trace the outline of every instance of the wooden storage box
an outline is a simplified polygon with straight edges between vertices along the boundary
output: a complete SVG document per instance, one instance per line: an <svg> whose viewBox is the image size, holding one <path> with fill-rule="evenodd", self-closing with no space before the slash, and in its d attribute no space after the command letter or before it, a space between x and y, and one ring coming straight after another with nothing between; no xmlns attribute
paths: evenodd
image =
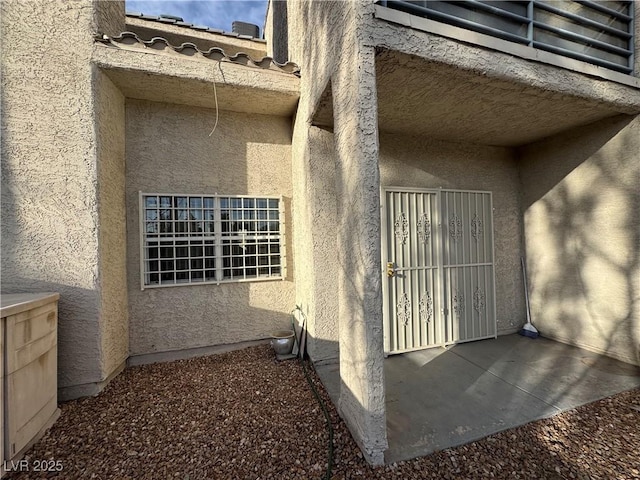
<svg viewBox="0 0 640 480"><path fill-rule="evenodd" d="M59 415L57 404L57 311L59 293L44 293L42 294L14 294L2 295L1 302L2 332L0 343L2 350L0 358L2 377L2 428L2 461L16 460L22 456L55 420Z"/></svg>

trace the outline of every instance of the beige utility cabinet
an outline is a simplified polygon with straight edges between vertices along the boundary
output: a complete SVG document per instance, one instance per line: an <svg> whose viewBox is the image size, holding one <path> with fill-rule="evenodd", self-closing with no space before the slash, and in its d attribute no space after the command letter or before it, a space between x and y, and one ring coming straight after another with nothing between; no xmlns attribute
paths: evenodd
<svg viewBox="0 0 640 480"><path fill-rule="evenodd" d="M59 293L43 293L41 294L9 294L1 296L1 306L2 328L0 338L1 353L0 358L2 377L0 398L2 403L0 419L2 424L0 429L2 462L18 459L44 432L60 416L57 404L57 335L58 305Z"/></svg>

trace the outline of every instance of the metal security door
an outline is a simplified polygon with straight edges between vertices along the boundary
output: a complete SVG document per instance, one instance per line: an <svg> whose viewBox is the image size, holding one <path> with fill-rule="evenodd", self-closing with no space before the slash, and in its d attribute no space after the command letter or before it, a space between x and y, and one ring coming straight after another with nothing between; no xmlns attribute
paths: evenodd
<svg viewBox="0 0 640 480"><path fill-rule="evenodd" d="M442 307L441 272L437 199L438 193L425 191L398 191L384 190L383 221L383 258L385 269L383 284L385 328L385 353L398 353L441 345L445 342L443 322L438 321Z"/></svg>
<svg viewBox="0 0 640 480"><path fill-rule="evenodd" d="M441 215L447 227L442 230L443 252L444 300L446 319L446 343L455 343L496 337L496 325L492 209L492 198L490 192L448 191L441 191Z"/></svg>
<svg viewBox="0 0 640 480"><path fill-rule="evenodd" d="M392 354L455 343L494 337L496 333L493 261L493 238L491 193L443 190L416 190L389 188L383 191L382 220L383 231L382 240L384 274L383 287L385 353Z"/></svg>

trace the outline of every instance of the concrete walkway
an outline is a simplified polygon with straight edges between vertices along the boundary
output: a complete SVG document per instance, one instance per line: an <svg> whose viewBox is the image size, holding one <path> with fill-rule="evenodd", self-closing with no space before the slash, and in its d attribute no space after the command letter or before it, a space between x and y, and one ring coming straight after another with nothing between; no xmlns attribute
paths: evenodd
<svg viewBox="0 0 640 480"><path fill-rule="evenodd" d="M619 392L640 386L640 368L574 347L541 338L533 340L515 334L494 339L458 345L446 349L438 348L391 356L385 362L388 449L384 460L389 463L429 454L435 451L469 442L497 432L556 414ZM317 370L335 403L339 394L339 370L336 365L324 365Z"/></svg>

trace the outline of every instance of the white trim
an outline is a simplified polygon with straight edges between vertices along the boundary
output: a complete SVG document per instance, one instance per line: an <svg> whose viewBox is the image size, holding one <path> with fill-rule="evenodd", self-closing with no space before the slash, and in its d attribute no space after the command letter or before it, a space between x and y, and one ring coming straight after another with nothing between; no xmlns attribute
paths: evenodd
<svg viewBox="0 0 640 480"><path fill-rule="evenodd" d="M140 260L140 280L142 289L272 280L284 280L283 258L283 231L284 227L282 197L254 195L231 195L192 193L148 193L139 191ZM250 230L231 231L232 222L251 222L242 226ZM223 210L237 211L240 217L229 214L227 230L222 215ZM171 256L163 259L163 248L173 249ZM163 196L170 198L170 205L162 205ZM167 210L171 212L170 218L163 218L162 213ZM162 281L165 274L171 274L173 279ZM164 262L173 262L167 270L163 268ZM147 207L147 199L153 199L153 206ZM191 232L193 222L198 224L197 230ZM225 270L230 270L231 278L225 278ZM178 205L179 198L187 201L185 205ZM186 249L186 254L176 252L177 248ZM192 206L192 199L197 199L198 206ZM278 230L270 230L277 221ZM192 257L193 248L199 248L194 257ZM247 265L247 259L253 259L254 264ZM179 218L181 213L187 212L186 218ZM236 266L233 259L240 259L240 263ZM234 278L234 270L242 274ZM230 248L225 257L225 245ZM272 264L272 258L277 258L277 263ZM223 209L223 200L229 204ZM244 204L251 199L250 207ZM266 253L261 251L261 247L266 247ZM229 265L225 268L225 258Z"/></svg>
<svg viewBox="0 0 640 480"><path fill-rule="evenodd" d="M143 194L141 190L138 193L139 200L138 204L139 218L138 222L139 226L139 234L138 238L139 244L139 270L140 286L141 290L145 290L145 267L144 260L145 256L144 249L144 219L143 198Z"/></svg>
<svg viewBox="0 0 640 480"><path fill-rule="evenodd" d="M495 333L493 338L497 338L498 334L498 321L497 300L496 277L495 237L494 220L494 216L493 197L492 192L488 192L489 194L491 219L492 251L492 261L493 263L491 271L492 271L493 291L493 303L495 319Z"/></svg>
<svg viewBox="0 0 640 480"><path fill-rule="evenodd" d="M389 296L388 280L386 276L386 267L389 260L387 257L388 248L387 233L387 221L386 188L381 186L380 190L381 206L381 257L382 269L381 274L383 278L382 282L383 318L383 351L386 357L389 353L390 349L390 340L388 330L390 327L390 319L388 318L389 304L388 298Z"/></svg>
<svg viewBox="0 0 640 480"><path fill-rule="evenodd" d="M283 282L286 278L287 269L286 254L286 226L285 213L284 196L279 196L279 218L280 232L279 230L280 238L280 258L281 278ZM260 197L263 198L270 198L268 197Z"/></svg>
<svg viewBox="0 0 640 480"><path fill-rule="evenodd" d="M243 279L231 279L204 281L200 282L196 281L184 282L169 284L170 283L157 285L155 284L144 286L143 290L160 288L183 287L191 287L201 285L217 285L225 283L242 283L253 282L276 281L280 281L284 279L279 276L271 276L267 277L255 277Z"/></svg>

